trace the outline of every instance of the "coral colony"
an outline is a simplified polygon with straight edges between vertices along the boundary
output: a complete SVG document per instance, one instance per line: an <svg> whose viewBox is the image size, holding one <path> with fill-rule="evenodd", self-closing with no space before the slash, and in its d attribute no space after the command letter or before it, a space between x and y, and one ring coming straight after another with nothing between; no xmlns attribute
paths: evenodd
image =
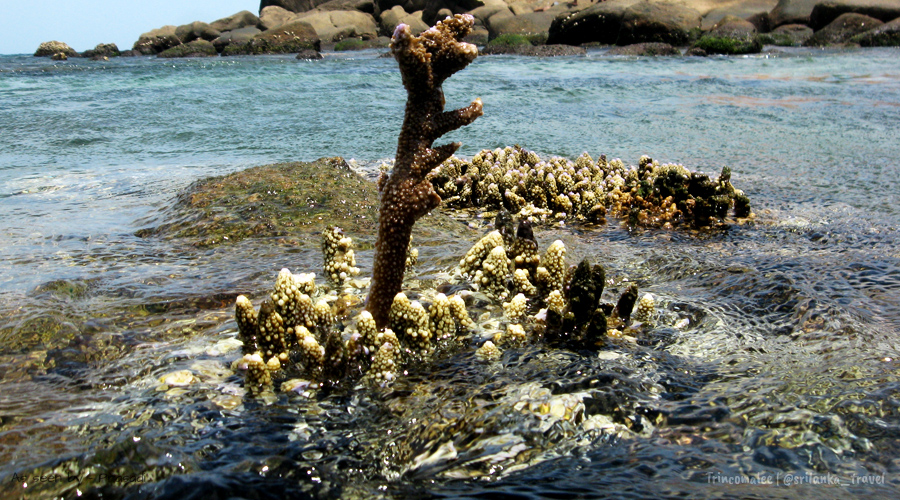
<svg viewBox="0 0 900 500"><path fill-rule="evenodd" d="M626 168L620 160L591 159L586 153L574 161L557 158L545 160L519 147L480 152L468 162L452 156L459 142L432 148L433 141L448 132L473 122L483 112L480 99L459 110L444 112L443 81L472 62L478 53L474 46L460 41L473 25L472 15L456 15L440 22L417 37L402 23L394 32L390 48L399 65L408 98L393 171L377 181L381 199L372 281L365 307L352 321L345 317L356 295L342 291L357 274L352 239L335 227L324 232L323 243L325 286L317 286L314 274L294 274L285 268L279 273L273 290L257 311L244 295L236 299L236 319L245 355L236 363L246 371L246 387L253 396L272 392L279 380L281 390L302 390L322 384L362 383L379 386L390 384L409 362L429 359L442 347L480 343L474 355L487 362L497 359L505 349L536 341L573 349L594 350L613 339L637 335L655 319L655 298L630 284L614 305L601 299L607 279L603 266L585 261L570 269L566 262L566 246L557 239L541 253L531 225L566 220L600 223L610 214L640 225L671 227L685 222L700 227L717 224L732 209L736 217L750 217L749 199L731 185L728 168L715 180L679 165L661 164L643 156L638 167ZM414 260L409 248L414 222L443 202L454 208L483 207L499 210L493 228L462 257L448 285L423 292L413 301L402 290L404 272ZM477 294L502 306L503 317L487 329L471 318L466 301Z"/></svg>

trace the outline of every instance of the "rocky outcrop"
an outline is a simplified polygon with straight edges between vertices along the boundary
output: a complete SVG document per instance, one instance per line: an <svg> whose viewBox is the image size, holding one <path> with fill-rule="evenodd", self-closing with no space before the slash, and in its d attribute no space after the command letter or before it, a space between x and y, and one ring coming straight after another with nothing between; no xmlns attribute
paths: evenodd
<svg viewBox="0 0 900 500"><path fill-rule="evenodd" d="M900 17L881 26L861 34L851 39L852 42L858 43L864 47L887 46L900 46Z"/></svg>
<svg viewBox="0 0 900 500"><path fill-rule="evenodd" d="M188 43L174 46L156 55L161 58L205 57L217 56L218 52L210 41L201 39L197 39Z"/></svg>
<svg viewBox="0 0 900 500"><path fill-rule="evenodd" d="M141 35L137 41L136 41L131 49L145 55L153 55L164 51L182 43L175 33L176 27L171 25L167 25L158 29L152 30Z"/></svg>
<svg viewBox="0 0 900 500"><path fill-rule="evenodd" d="M770 11L776 7L778 0L737 0L726 2L716 2L724 4L707 12L703 17L701 27L704 31L708 31L714 28L721 20L727 16L732 16L744 19L757 15L763 16L767 19Z"/></svg>
<svg viewBox="0 0 900 500"><path fill-rule="evenodd" d="M345 10L343 11L354 10L374 15L376 12L376 5L374 0L329 0L317 6L316 6L314 10L322 11Z"/></svg>
<svg viewBox="0 0 900 500"><path fill-rule="evenodd" d="M263 31L278 28L286 24L297 15L295 13L287 10L279 6L267 6L260 12L260 22L259 26Z"/></svg>
<svg viewBox="0 0 900 500"><path fill-rule="evenodd" d="M850 41L850 39L865 32L882 26L884 23L877 19L860 14L852 13L847 13L841 15L836 19L826 26L812 35L804 44L804 46L821 46L842 44Z"/></svg>
<svg viewBox="0 0 900 500"><path fill-rule="evenodd" d="M48 41L40 44L34 55L36 57L52 57L62 53L67 57L79 57L78 53L68 45L62 42L56 41Z"/></svg>
<svg viewBox="0 0 900 500"><path fill-rule="evenodd" d="M608 56L678 56L682 54L677 48L669 44L663 43L657 43L651 42L649 43L643 43L613 47L604 54Z"/></svg>
<svg viewBox="0 0 900 500"><path fill-rule="evenodd" d="M815 5L823 0L780 0L775 8L770 12L769 17L772 28L787 24L802 24L809 25L810 21L810 15Z"/></svg>
<svg viewBox="0 0 900 500"><path fill-rule="evenodd" d="M759 34L759 40L764 44L783 46L800 46L813 35L813 30L806 25L798 24L789 24L780 26L768 33Z"/></svg>
<svg viewBox="0 0 900 500"><path fill-rule="evenodd" d="M248 26L246 27L224 32L221 36L212 41L213 44L217 51L221 53L231 44L242 45L250 42L253 38L262 32L254 26Z"/></svg>
<svg viewBox="0 0 900 500"><path fill-rule="evenodd" d="M402 23L409 26L412 33L417 35L430 27L422 21L422 10L409 14L400 5L395 5L390 9L382 12L380 18L379 25L382 34L388 36L392 34L397 25Z"/></svg>
<svg viewBox="0 0 900 500"><path fill-rule="evenodd" d="M261 0L259 9L261 13L266 8L270 6L275 6L294 13L301 13L311 10L327 1L328 0Z"/></svg>
<svg viewBox="0 0 900 500"><path fill-rule="evenodd" d="M862 14L879 20L883 22L888 22L894 19L900 18L900 1L896 0L825 0L815 6L811 11L809 25L815 30L820 30L845 13L853 13Z"/></svg>
<svg viewBox="0 0 900 500"><path fill-rule="evenodd" d="M319 39L325 42L337 42L349 38L372 39L378 37L378 28L372 15L357 11L327 11L321 12L314 11L307 13L301 14L293 19L302 21L310 24L318 35Z"/></svg>
<svg viewBox="0 0 900 500"><path fill-rule="evenodd" d="M519 15L499 16L492 16L489 21L488 31L492 39L504 34L517 34L529 36L533 39L538 38L542 40L546 40L546 34L554 20L555 14L548 12L532 12Z"/></svg>
<svg viewBox="0 0 900 500"><path fill-rule="evenodd" d="M485 4L482 0L426 0L423 10L423 21L430 26L434 24L437 20L443 19L444 15L438 15L442 9L446 9L452 14L463 13L468 12Z"/></svg>
<svg viewBox="0 0 900 500"><path fill-rule="evenodd" d="M82 57L94 59L98 59L121 56L121 53L115 43L105 44L102 43L95 46L95 48L86 51L81 54Z"/></svg>
<svg viewBox="0 0 900 500"><path fill-rule="evenodd" d="M199 21L188 24L179 26L175 29L175 36L183 43L188 43L200 39L207 41L213 41L221 35L220 31L213 28L207 23Z"/></svg>
<svg viewBox="0 0 900 500"><path fill-rule="evenodd" d="M258 27L260 20L258 16L249 11L245 10L232 15L215 21L209 24L210 27L222 33L250 27Z"/></svg>
<svg viewBox="0 0 900 500"><path fill-rule="evenodd" d="M703 49L708 54L726 54L731 55L757 53L761 52L762 46L755 26L748 21L732 16L726 16L714 28L700 38L693 46Z"/></svg>
<svg viewBox="0 0 900 500"><path fill-rule="evenodd" d="M616 44L624 15L627 8L639 1L637 0L608 0L574 13L559 14L554 20L549 30L547 44L563 44L578 45L594 42L605 44Z"/></svg>
<svg viewBox="0 0 900 500"><path fill-rule="evenodd" d="M221 55L277 54L290 53L297 53L307 49L320 50L320 41L316 32L310 24L302 20L298 20L274 29L264 31L252 38L249 42L241 44L234 43L226 46Z"/></svg>
<svg viewBox="0 0 900 500"><path fill-rule="evenodd" d="M683 45L689 41L692 31L699 31L701 20L700 13L695 9L672 3L652 2L645 0L629 6L623 14L622 23L616 45L626 45L644 42L655 42L668 43L674 45Z"/></svg>

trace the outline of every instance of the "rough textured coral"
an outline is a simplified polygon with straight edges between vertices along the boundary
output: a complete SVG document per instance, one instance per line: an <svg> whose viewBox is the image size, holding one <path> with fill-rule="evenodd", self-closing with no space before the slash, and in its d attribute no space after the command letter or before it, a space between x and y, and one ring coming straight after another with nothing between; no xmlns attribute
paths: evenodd
<svg viewBox="0 0 900 500"><path fill-rule="evenodd" d="M253 354L247 354L239 361L240 365L247 370L245 386L251 395L258 395L273 389L273 373L277 371L280 367L280 363L277 358L272 358L267 362L263 361L262 355L258 352Z"/></svg>
<svg viewBox="0 0 900 500"><path fill-rule="evenodd" d="M399 352L399 345L389 342L384 342L374 355L370 369L363 378L363 382L374 385L384 386L394 381L397 376L397 360Z"/></svg>
<svg viewBox="0 0 900 500"><path fill-rule="evenodd" d="M565 279L566 266L565 262L566 248L564 244L561 240L556 240L547 249L541 261L541 267L546 268L546 273L541 272L539 267L538 281L539 285L547 292L554 291L562 291L563 283Z"/></svg>
<svg viewBox="0 0 900 500"><path fill-rule="evenodd" d="M430 318L435 340L445 340L454 336L456 332L456 323L451 308L450 301L443 292L435 295L435 299L428 311Z"/></svg>
<svg viewBox="0 0 900 500"><path fill-rule="evenodd" d="M288 355L288 347L289 341L287 332L282 318L275 309L272 302L267 301L262 304L258 313L258 329L259 333L257 339L260 351L265 360L275 356L286 359Z"/></svg>
<svg viewBox="0 0 900 500"><path fill-rule="evenodd" d="M511 262L507 257L504 247L502 245L494 248L483 261L481 270L477 271L475 275L474 280L481 288L485 292L500 299L504 299L508 293L505 287L505 279L509 275Z"/></svg>
<svg viewBox="0 0 900 500"><path fill-rule="evenodd" d="M655 308L655 300L652 294L648 293L645 293L638 302L636 311L634 312L633 316L635 320L644 323L649 322L652 318Z"/></svg>
<svg viewBox="0 0 900 500"><path fill-rule="evenodd" d="M356 267L355 256L352 249L353 243L351 238L344 235L343 230L338 227L330 227L323 232L323 255L324 261L323 268L325 276L338 286L343 285L344 281L348 278L359 274L360 270Z"/></svg>
<svg viewBox="0 0 900 500"><path fill-rule="evenodd" d="M235 307L235 316L238 327L239 336L243 343L243 352L246 354L252 354L259 350L258 341L257 311L247 297L243 295L239 295L236 300Z"/></svg>
<svg viewBox="0 0 900 500"><path fill-rule="evenodd" d="M442 84L446 79L472 62L478 54L476 46L461 41L468 33L474 23L474 18L467 13L443 20L418 36L413 36L408 25L399 24L392 37L391 50L399 66L403 82L408 94L403 126L399 135L395 166L389 177L380 179L381 206L372 283L366 305L379 327L386 326L393 297L400 292L412 227L415 221L439 205L441 200L426 175L451 156L461 144L453 143L432 148L433 142L446 133L471 123L484 112L479 98L463 109L445 112Z"/></svg>
<svg viewBox="0 0 900 500"><path fill-rule="evenodd" d="M476 355L480 360L485 361L491 361L499 359L503 352L491 341L489 340L484 342L484 344L476 350Z"/></svg>
<svg viewBox="0 0 900 500"><path fill-rule="evenodd" d="M464 300L459 295L452 295L449 300L451 313L458 324L464 329L471 329L475 325L473 320L470 317L466 308Z"/></svg>
<svg viewBox="0 0 900 500"><path fill-rule="evenodd" d="M537 221L555 222L561 219L605 223L607 213L622 218L635 225L671 227L682 222L688 222L696 226L719 225L732 205L735 218L752 216L748 197L731 185L729 167L726 166L716 180L677 164L660 164L647 156L641 157L638 166L628 167L619 159L607 161L605 155L594 161L586 152L574 161L556 157L545 160L517 146L479 152L468 162L452 157L429 175L437 192L449 205L461 208L479 206L509 210L521 216L530 215Z"/></svg>
<svg viewBox="0 0 900 500"><path fill-rule="evenodd" d="M498 247L502 247L504 243L504 239L499 230L495 230L490 232L482 238L468 251L459 264L460 269L463 274L472 277L481 269L484 261L493 249Z"/></svg>
<svg viewBox="0 0 900 500"><path fill-rule="evenodd" d="M428 314L418 301L410 301L403 292L396 294L389 313L389 322L390 326L407 347L413 349L420 354L427 354L431 348L431 336L432 336Z"/></svg>
<svg viewBox="0 0 900 500"><path fill-rule="evenodd" d="M502 304L506 318L511 322L518 322L525 314L527 306L527 299L525 295L520 292L509 301Z"/></svg>

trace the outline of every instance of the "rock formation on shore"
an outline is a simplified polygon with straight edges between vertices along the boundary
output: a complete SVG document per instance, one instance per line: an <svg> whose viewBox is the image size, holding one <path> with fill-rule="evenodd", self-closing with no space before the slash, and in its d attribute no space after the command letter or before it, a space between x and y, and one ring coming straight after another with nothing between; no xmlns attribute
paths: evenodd
<svg viewBox="0 0 900 500"><path fill-rule="evenodd" d="M539 48L545 45L591 46L663 43L677 47L691 47L690 54L742 54L762 51L763 45L900 45L896 26L900 21L900 2L893 0L432 0L261 0L258 15L246 10L212 22L196 21L182 26L164 26L143 33L125 55L147 55L186 56L297 53L340 44L338 50L359 48L386 47L396 25L406 24L414 35L448 15L468 13L476 20L465 41L483 46L494 39L502 41L485 53L507 53L538 56L575 55L583 52L569 48ZM95 49L81 54L61 42L45 42L34 54L59 59L82 56L97 58L116 56L120 52ZM612 54L644 54L647 44L627 50L615 50ZM522 37L532 46L506 43L510 37ZM682 51L651 51L646 54L676 54ZM857 16L848 23L846 15L867 16L878 23Z"/></svg>

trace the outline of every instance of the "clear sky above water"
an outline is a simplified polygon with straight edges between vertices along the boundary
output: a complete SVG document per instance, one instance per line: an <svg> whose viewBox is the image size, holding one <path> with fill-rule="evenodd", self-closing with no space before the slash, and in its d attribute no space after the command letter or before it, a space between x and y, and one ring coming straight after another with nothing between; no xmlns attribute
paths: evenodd
<svg viewBox="0 0 900 500"><path fill-rule="evenodd" d="M178 25L198 21L210 22L244 10L258 14L260 0L19 0L0 0L0 54L32 54L42 42L56 40L66 43L79 52L93 48L100 43L116 43L120 50L129 50L141 34L167 24Z"/></svg>

